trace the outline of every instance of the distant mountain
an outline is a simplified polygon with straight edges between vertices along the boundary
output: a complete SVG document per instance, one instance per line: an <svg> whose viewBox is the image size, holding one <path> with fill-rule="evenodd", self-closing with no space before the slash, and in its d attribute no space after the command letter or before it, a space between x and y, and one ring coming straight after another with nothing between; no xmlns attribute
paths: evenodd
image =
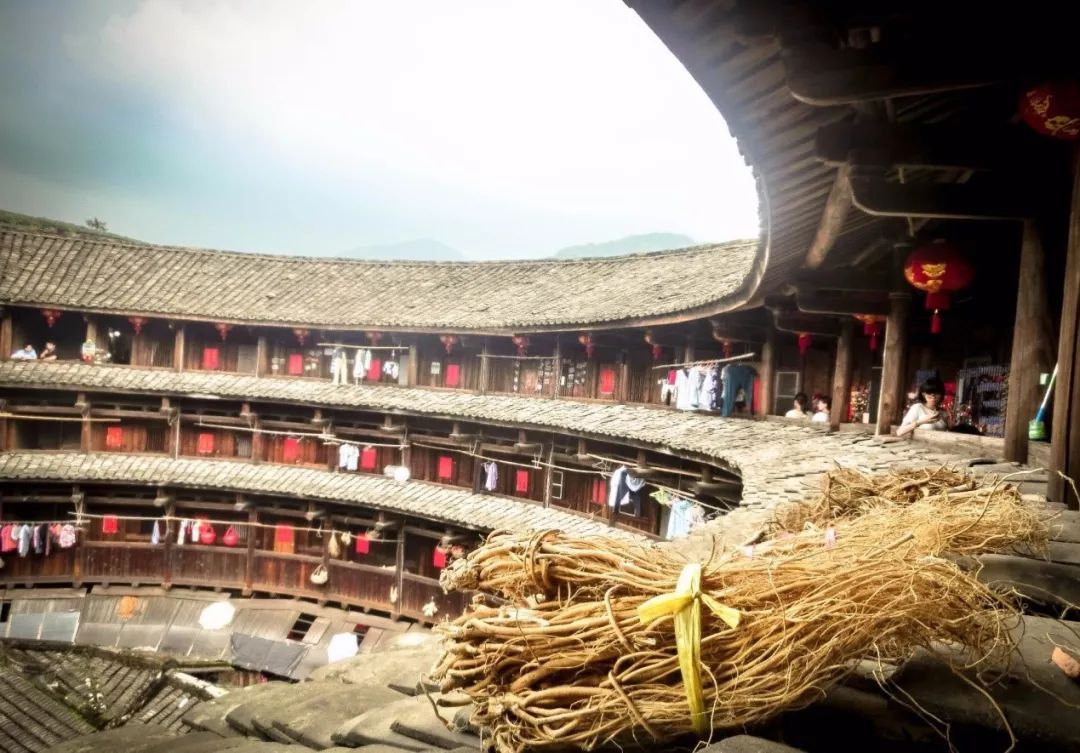
<svg viewBox="0 0 1080 753"><path fill-rule="evenodd" d="M143 243L143 242L116 234L97 230L85 226L52 219L27 215L0 209L0 229L7 229L19 231L98 240L108 239L130 243Z"/></svg>
<svg viewBox="0 0 1080 753"><path fill-rule="evenodd" d="M390 244L375 244L356 247L338 255L345 258L379 260L461 261L468 260L462 252L439 241L431 239L418 239Z"/></svg>
<svg viewBox="0 0 1080 753"><path fill-rule="evenodd" d="M694 245L694 240L686 235L675 233L649 233L634 235L606 242L576 245L563 248L553 254L553 258L568 259L566 258L602 257L633 253L647 252L681 248Z"/></svg>

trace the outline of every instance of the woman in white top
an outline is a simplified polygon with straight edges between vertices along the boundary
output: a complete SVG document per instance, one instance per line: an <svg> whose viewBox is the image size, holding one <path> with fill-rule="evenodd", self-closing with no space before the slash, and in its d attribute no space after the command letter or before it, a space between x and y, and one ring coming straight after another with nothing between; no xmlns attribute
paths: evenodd
<svg viewBox="0 0 1080 753"><path fill-rule="evenodd" d="M794 407L790 410L786 412L784 417L790 419L806 419L810 418L810 414L805 410L809 401L805 392L798 392L794 398Z"/></svg>
<svg viewBox="0 0 1080 753"><path fill-rule="evenodd" d="M818 396L816 399L816 411L810 421L817 423L829 423L830 419L831 399L825 396Z"/></svg>
<svg viewBox="0 0 1080 753"><path fill-rule="evenodd" d="M918 399L906 413L897 432L897 436L904 436L913 432L918 428L925 428L935 431L946 431L948 427L947 416L941 409L944 396L944 389L940 380L931 379L926 381L920 389Z"/></svg>

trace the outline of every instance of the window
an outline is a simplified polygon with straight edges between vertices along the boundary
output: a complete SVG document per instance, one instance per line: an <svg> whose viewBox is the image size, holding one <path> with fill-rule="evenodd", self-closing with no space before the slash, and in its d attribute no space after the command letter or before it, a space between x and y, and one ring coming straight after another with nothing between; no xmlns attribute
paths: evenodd
<svg viewBox="0 0 1080 753"><path fill-rule="evenodd" d="M447 387L458 387L460 383L460 365L456 363L451 363L447 365L444 384Z"/></svg>
<svg viewBox="0 0 1080 753"><path fill-rule="evenodd" d="M562 500L564 491L564 475L563 471L555 470L551 470L551 498L554 500Z"/></svg>
<svg viewBox="0 0 1080 753"><path fill-rule="evenodd" d="M309 631L317 618L313 615L305 613L300 613L290 630L287 636L287 640L298 641L302 641Z"/></svg>
<svg viewBox="0 0 1080 753"><path fill-rule="evenodd" d="M121 449L123 442L123 429L119 426L109 426L106 430L106 438L105 445L107 449Z"/></svg>
<svg viewBox="0 0 1080 753"><path fill-rule="evenodd" d="M218 370L220 363L220 350L216 347L204 347L202 355L202 368L205 370Z"/></svg>

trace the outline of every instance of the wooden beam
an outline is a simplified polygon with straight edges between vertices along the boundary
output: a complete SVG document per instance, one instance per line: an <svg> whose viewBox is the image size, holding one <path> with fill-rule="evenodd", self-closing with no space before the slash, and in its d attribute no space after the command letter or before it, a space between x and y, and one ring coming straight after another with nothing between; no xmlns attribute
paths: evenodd
<svg viewBox="0 0 1080 753"><path fill-rule="evenodd" d="M13 344L13 320L10 308L4 308L0 316L0 360L8 360L14 349Z"/></svg>
<svg viewBox="0 0 1080 753"><path fill-rule="evenodd" d="M419 351L417 343L413 341L408 348L407 384L411 387L419 385L419 374L420 370L419 357Z"/></svg>
<svg viewBox="0 0 1080 753"><path fill-rule="evenodd" d="M816 315L810 315L797 312L773 310L776 330L784 332L800 334L805 333L826 337L840 337L840 325L835 319Z"/></svg>
<svg viewBox="0 0 1080 753"><path fill-rule="evenodd" d="M1027 129L1016 126L991 126L980 128L950 124L900 124L884 121L868 121L857 123L847 122L828 125L818 130L815 139L815 156L826 164L840 168L854 166L884 169L897 167L943 169L988 170L1007 168L1025 168L1058 155L1056 145L1046 140L1041 141Z"/></svg>
<svg viewBox="0 0 1080 753"><path fill-rule="evenodd" d="M830 425L835 429L847 419L851 388L853 356L854 330L854 320L844 322L841 326L841 334L837 341L836 355L834 367L830 416Z"/></svg>
<svg viewBox="0 0 1080 753"><path fill-rule="evenodd" d="M821 217L817 231L806 256L805 267L812 269L818 268L824 262L827 255L839 238L852 204L852 194L850 180L852 167L846 163L839 166Z"/></svg>
<svg viewBox="0 0 1080 753"><path fill-rule="evenodd" d="M1038 381L1038 374L1051 371L1056 353L1048 301L1045 268L1045 256L1040 233L1034 222L1024 222L1018 277L1018 292L1012 346L1004 443L1005 460L1028 463L1028 422L1034 418L1042 397L1042 390Z"/></svg>
<svg viewBox="0 0 1080 753"><path fill-rule="evenodd" d="M793 283L796 290L814 293L823 290L863 292L879 293L885 295L896 289L897 280L893 280L889 275L868 274L856 269L839 269L819 270L815 272L803 272L795 276Z"/></svg>
<svg viewBox="0 0 1080 753"><path fill-rule="evenodd" d="M982 87L1017 78L1025 67L1030 71L1035 61L1028 61L1028 66L1020 66L1020 57L1001 47L995 48L981 41L981 47L966 46L955 38L952 44L946 46L941 39L929 46L910 43L895 47L887 53L873 47L865 49L836 49L818 45L784 50L782 56L786 82L794 98L809 105L826 107Z"/></svg>
<svg viewBox="0 0 1080 753"><path fill-rule="evenodd" d="M839 315L873 314L883 316L887 315L890 307L886 300L856 300L834 296L826 296L800 292L795 295L796 308L801 312L810 314Z"/></svg>
<svg viewBox="0 0 1080 753"><path fill-rule="evenodd" d="M720 343L726 340L735 342L755 344L763 343L772 327L761 327L731 322L720 319L711 319L710 323L712 330L712 338Z"/></svg>
<svg viewBox="0 0 1080 753"><path fill-rule="evenodd" d="M1064 474L1080 484L1080 149L1073 154L1072 176L1073 180L1061 321L1058 341L1057 362L1058 374L1054 397L1049 486L1049 496L1052 500L1064 502L1072 509L1078 509L1080 502L1073 487L1057 474Z"/></svg>
<svg viewBox="0 0 1080 753"><path fill-rule="evenodd" d="M911 300L910 293L895 293L890 296L891 309L886 322L881 387L877 417L876 434L885 435L890 433L892 423L900 418L899 412L902 408L904 396L904 370L905 366L907 321Z"/></svg>
<svg viewBox="0 0 1080 753"><path fill-rule="evenodd" d="M254 372L255 376L263 376L268 370L268 346L266 334L260 334L257 339L256 347L255 368Z"/></svg>
<svg viewBox="0 0 1080 753"><path fill-rule="evenodd" d="M775 399L774 395L776 364L776 349L775 345L776 335L774 328L769 327L761 352L760 374L761 378L761 398L762 402L761 411L762 415L769 415L773 413Z"/></svg>
<svg viewBox="0 0 1080 753"><path fill-rule="evenodd" d="M1037 197L1033 196L1030 185L1015 181L972 184L919 183L913 184L890 183L882 178L851 178L852 201L857 208L873 216L888 217L913 217L937 219L984 220L1025 220L1033 215Z"/></svg>

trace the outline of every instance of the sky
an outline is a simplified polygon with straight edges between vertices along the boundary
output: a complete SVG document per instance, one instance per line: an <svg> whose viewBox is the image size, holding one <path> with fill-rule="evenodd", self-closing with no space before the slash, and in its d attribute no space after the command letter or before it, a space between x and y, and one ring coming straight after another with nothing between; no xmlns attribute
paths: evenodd
<svg viewBox="0 0 1080 753"><path fill-rule="evenodd" d="M106 220L110 231L151 242L271 253L332 254L361 246L433 238L477 259L539 257L571 244L602 242L637 233L674 231L704 243L758 235L758 208L753 179L717 110L677 59L622 0L104 0L0 0L0 208L79 223L93 215Z"/></svg>

